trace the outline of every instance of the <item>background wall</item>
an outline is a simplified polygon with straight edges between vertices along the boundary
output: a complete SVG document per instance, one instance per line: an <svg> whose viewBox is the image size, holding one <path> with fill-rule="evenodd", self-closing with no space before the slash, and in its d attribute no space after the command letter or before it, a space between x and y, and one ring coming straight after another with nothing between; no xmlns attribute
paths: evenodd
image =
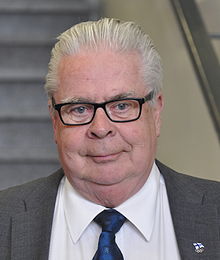
<svg viewBox="0 0 220 260"><path fill-rule="evenodd" d="M103 0L104 4L104 12L106 16L128 20L132 20L140 24L145 31L151 36L163 60L164 72L164 85L165 107L162 120L163 120L162 132L159 140L158 151L158 159L179 171L192 175L209 179L220 180L220 148L218 139L204 100L186 48L169 0L107 0Z"/></svg>

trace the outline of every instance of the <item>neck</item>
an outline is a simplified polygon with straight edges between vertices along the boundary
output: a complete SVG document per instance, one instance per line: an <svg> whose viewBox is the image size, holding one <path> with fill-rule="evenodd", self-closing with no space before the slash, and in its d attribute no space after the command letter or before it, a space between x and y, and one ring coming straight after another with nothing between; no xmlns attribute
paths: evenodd
<svg viewBox="0 0 220 260"><path fill-rule="evenodd" d="M78 186L76 182L70 184L85 198L95 203L103 206L109 208L114 208L118 206L127 200L139 191L147 180L147 178L145 178L145 179L138 182L131 183L131 180L126 182L114 184L112 185L103 185L92 183L84 183L79 185Z"/></svg>

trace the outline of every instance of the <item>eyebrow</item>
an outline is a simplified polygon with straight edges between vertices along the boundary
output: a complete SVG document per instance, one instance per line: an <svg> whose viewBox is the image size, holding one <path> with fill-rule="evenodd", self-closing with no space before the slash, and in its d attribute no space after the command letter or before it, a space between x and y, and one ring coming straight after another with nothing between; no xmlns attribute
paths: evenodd
<svg viewBox="0 0 220 260"><path fill-rule="evenodd" d="M93 100L87 98L79 97L73 97L71 98L67 98L60 101L63 103L94 103ZM110 97L107 101L108 103L108 101L124 99L134 97L134 93L136 92L132 91L131 92L121 93L117 95Z"/></svg>
<svg viewBox="0 0 220 260"><path fill-rule="evenodd" d="M132 92L122 93L117 95L110 98L110 102L112 100L122 99L129 98L133 97L135 93L134 92L133 90Z"/></svg>
<svg viewBox="0 0 220 260"><path fill-rule="evenodd" d="M61 103L78 103L76 102L84 103L91 102L89 99L81 97L71 97L73 98L68 98L61 100Z"/></svg>

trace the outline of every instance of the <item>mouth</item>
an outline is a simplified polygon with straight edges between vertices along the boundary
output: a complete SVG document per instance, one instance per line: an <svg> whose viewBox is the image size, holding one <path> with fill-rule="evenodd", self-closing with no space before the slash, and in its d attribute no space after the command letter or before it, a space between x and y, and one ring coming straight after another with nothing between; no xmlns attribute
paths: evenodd
<svg viewBox="0 0 220 260"><path fill-rule="evenodd" d="M107 154L93 155L88 155L89 159L90 157L94 162L99 163L105 163L117 160L120 156L121 156L122 152L118 152L118 153Z"/></svg>

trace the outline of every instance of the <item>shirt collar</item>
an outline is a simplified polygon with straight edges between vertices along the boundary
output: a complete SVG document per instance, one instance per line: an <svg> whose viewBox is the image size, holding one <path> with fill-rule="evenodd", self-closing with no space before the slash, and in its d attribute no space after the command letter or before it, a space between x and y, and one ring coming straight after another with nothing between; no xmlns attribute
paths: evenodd
<svg viewBox="0 0 220 260"><path fill-rule="evenodd" d="M145 239L149 241L151 236L154 224L156 209L157 196L159 188L160 180L160 173L155 163L154 162L152 169L148 178L146 182L142 188L133 196L119 206L114 209L118 210L122 214L141 232ZM65 177L63 191L61 195L63 200L64 210L65 217L70 234L74 243L76 243L84 231L98 213L105 209L105 207L96 204L88 200L83 197L76 191Z"/></svg>
<svg viewBox="0 0 220 260"><path fill-rule="evenodd" d="M70 232L71 237L74 243L76 243L84 231L98 213L105 209L103 206L94 203L86 199L77 192L72 186L66 177L65 178L62 196L64 209L64 213L67 225Z"/></svg>
<svg viewBox="0 0 220 260"><path fill-rule="evenodd" d="M142 234L146 240L150 240L154 225L156 213L156 209L159 189L160 185L160 173L158 168L154 162L152 169L148 178L144 185L137 193L115 209L121 212Z"/></svg>

